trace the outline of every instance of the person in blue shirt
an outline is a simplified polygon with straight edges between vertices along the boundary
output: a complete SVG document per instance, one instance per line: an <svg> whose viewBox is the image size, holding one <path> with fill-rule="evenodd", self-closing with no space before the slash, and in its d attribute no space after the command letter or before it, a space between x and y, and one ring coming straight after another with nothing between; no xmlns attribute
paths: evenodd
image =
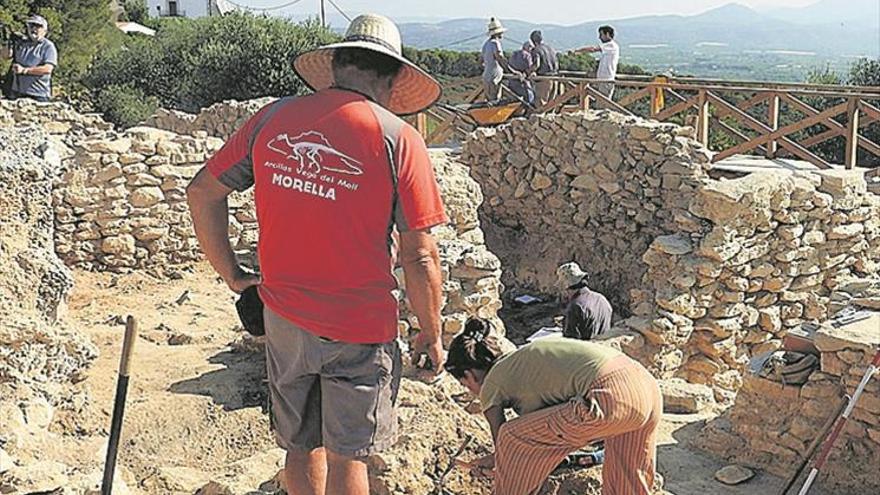
<svg viewBox="0 0 880 495"><path fill-rule="evenodd" d="M58 54L54 43L46 37L48 26L46 19L38 15L32 15L25 21L26 35L25 39L18 39L13 41L10 46L0 49L0 57L7 59L11 58L13 62L11 66L12 80L10 97L14 99L27 98L43 102L49 101L52 97L51 76L58 62Z"/></svg>

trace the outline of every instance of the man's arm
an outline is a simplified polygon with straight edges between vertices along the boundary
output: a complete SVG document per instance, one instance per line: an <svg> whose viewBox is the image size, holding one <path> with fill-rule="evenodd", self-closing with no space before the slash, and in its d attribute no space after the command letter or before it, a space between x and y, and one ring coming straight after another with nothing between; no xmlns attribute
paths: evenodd
<svg viewBox="0 0 880 495"><path fill-rule="evenodd" d="M33 67L24 67L18 64L13 64L13 70L16 74L23 75L39 76L46 75L51 75L54 69L54 65L50 64L45 64Z"/></svg>
<svg viewBox="0 0 880 495"><path fill-rule="evenodd" d="M601 52L601 47L597 46L588 46L584 47L573 50L574 53L590 53Z"/></svg>
<svg viewBox="0 0 880 495"><path fill-rule="evenodd" d="M495 59L501 66L504 70L512 74L517 75L522 75L520 72L512 68L509 64L502 51L500 50L495 51L493 55Z"/></svg>
<svg viewBox="0 0 880 495"><path fill-rule="evenodd" d="M420 331L413 344L415 352L427 352L435 367L435 372L440 373L444 360L441 339L441 324L440 315L442 300L442 279L438 249L435 241L427 229L407 231L400 234L400 258L406 281L406 289L408 298L421 327Z"/></svg>
<svg viewBox="0 0 880 495"><path fill-rule="evenodd" d="M585 322L583 309L578 304L570 303L567 309L563 332L563 336L571 338L580 339L582 338L584 325Z"/></svg>
<svg viewBox="0 0 880 495"><path fill-rule="evenodd" d="M501 427L506 421L506 419L503 408L498 406L492 406L483 413L489 424L494 444L497 447L498 434Z"/></svg>
<svg viewBox="0 0 880 495"><path fill-rule="evenodd" d="M532 54L532 63L528 71L532 74L536 73L537 70L540 66L541 58L540 60L540 55L536 54Z"/></svg>
<svg viewBox="0 0 880 495"><path fill-rule="evenodd" d="M232 190L215 178L207 169L203 168L194 178L187 187L187 199L196 235L202 249L212 266L234 292L240 293L250 286L260 284L258 276L246 272L239 266L229 241L228 228L228 219L229 213L227 199Z"/></svg>

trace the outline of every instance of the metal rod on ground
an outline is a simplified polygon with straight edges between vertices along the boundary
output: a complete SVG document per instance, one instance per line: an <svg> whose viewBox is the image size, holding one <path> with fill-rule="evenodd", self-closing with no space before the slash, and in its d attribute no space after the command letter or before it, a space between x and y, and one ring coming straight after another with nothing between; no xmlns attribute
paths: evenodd
<svg viewBox="0 0 880 495"><path fill-rule="evenodd" d="M826 420L806 452L802 461L798 467L788 479L785 485L779 493L779 495L786 495L791 487L792 487L807 465L818 447L834 425L846 406L847 402L846 398L842 398L838 406Z"/></svg>
<svg viewBox="0 0 880 495"><path fill-rule="evenodd" d="M878 349L872 361L852 396L849 400L846 408L836 424L833 430L824 443L822 449L807 478L798 495L806 495L813 483L820 469L824 466L833 445L849 418L858 400L871 377L880 370L880 349Z"/></svg>
<svg viewBox="0 0 880 495"><path fill-rule="evenodd" d="M458 458L473 440L473 436L469 434L465 434L465 438L464 440L458 449L450 458L449 464L436 481L436 488L435 488L437 495L444 495L445 486L444 485L446 476L449 474L454 467Z"/></svg>
<svg viewBox="0 0 880 495"><path fill-rule="evenodd" d="M105 462L101 492L102 495L111 495L118 448L121 433L124 409L130 374L130 361L137 334L137 324L135 318L129 314L126 321L126 327L124 337L122 354L120 360L119 373L112 417L109 440Z"/></svg>

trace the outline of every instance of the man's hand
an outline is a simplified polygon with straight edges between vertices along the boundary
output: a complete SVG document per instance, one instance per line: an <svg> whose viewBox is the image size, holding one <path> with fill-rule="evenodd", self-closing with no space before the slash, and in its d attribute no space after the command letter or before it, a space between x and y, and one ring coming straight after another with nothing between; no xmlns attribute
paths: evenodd
<svg viewBox="0 0 880 495"><path fill-rule="evenodd" d="M13 73L19 75L24 73L25 72L25 68L19 64L15 63L11 66Z"/></svg>
<svg viewBox="0 0 880 495"><path fill-rule="evenodd" d="M469 470L473 476L494 477L495 461L494 454L489 454L471 461L461 461L457 460L456 462L462 467Z"/></svg>
<svg viewBox="0 0 880 495"><path fill-rule="evenodd" d="M433 337L428 335L424 332L420 332L414 339L412 344L414 356L423 353L427 354L430 359L433 366L432 370L435 376L440 374L443 369L443 365L445 361L445 353L439 336Z"/></svg>
<svg viewBox="0 0 880 495"><path fill-rule="evenodd" d="M407 295L413 312L417 317L421 330L413 341L413 350L416 355L421 352L426 353L431 359L435 376L442 370L445 359L441 343L442 327L440 312L442 296L442 276L440 268L439 255L436 243L428 230L404 231L400 236L400 258L404 271Z"/></svg>
<svg viewBox="0 0 880 495"><path fill-rule="evenodd" d="M260 285L262 281L260 276L246 271L242 269L238 269L234 275L230 279L225 281L231 290L240 295L245 290L251 286Z"/></svg>

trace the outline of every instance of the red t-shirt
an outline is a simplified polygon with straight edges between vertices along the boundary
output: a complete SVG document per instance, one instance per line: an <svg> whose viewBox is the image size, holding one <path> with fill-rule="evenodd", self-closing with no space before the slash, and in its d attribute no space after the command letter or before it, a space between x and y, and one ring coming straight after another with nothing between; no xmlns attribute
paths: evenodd
<svg viewBox="0 0 880 495"><path fill-rule="evenodd" d="M398 306L392 291L397 287L392 272L396 256L392 232L425 229L448 222L424 141L414 129L387 110L358 93L337 89L327 89L306 97L282 99L259 110L205 165L221 183L238 191L254 185L256 210L260 232L258 251L263 280L259 295L270 309L313 334L350 343L385 343L397 337Z"/></svg>

